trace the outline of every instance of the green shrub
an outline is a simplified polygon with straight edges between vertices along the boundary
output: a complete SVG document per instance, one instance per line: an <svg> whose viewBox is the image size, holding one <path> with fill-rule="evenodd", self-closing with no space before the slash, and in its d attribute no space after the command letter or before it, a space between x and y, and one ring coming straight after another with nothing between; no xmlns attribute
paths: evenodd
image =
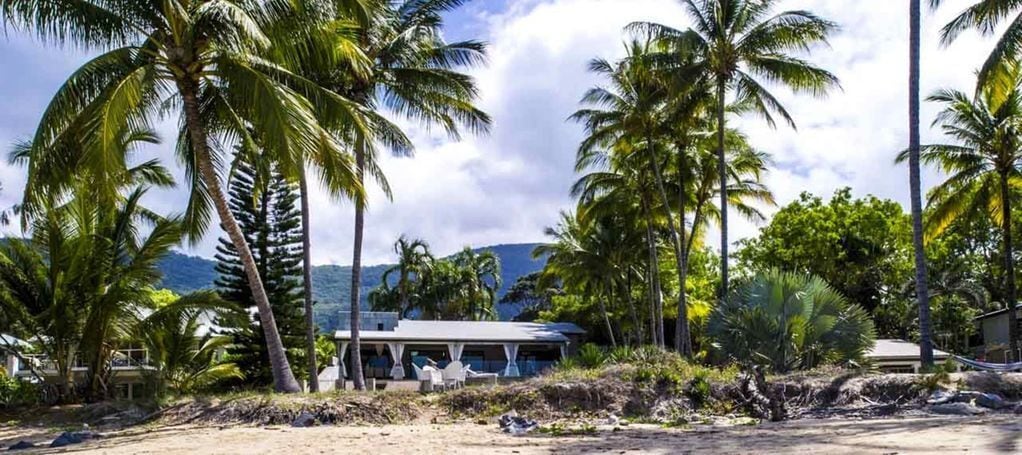
<svg viewBox="0 0 1022 455"><path fill-rule="evenodd" d="M0 407L7 408L36 405L40 402L41 392L39 385L16 379L5 374L0 374Z"/></svg>
<svg viewBox="0 0 1022 455"><path fill-rule="evenodd" d="M607 354L604 349L595 344L587 343L581 346L576 357L579 364L586 368L595 368L603 365L607 360Z"/></svg>
<svg viewBox="0 0 1022 455"><path fill-rule="evenodd" d="M709 400L711 396L711 385L709 381L707 372L703 371L697 371L692 379L690 380L685 392L688 397L698 409L699 408L703 407Z"/></svg>

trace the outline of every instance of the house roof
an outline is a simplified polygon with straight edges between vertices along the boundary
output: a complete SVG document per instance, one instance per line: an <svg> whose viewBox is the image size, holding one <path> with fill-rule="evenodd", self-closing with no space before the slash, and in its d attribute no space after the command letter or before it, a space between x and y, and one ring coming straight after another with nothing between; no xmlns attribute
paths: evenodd
<svg viewBox="0 0 1022 455"><path fill-rule="evenodd" d="M549 324L520 322L492 321L429 321L401 320L393 331L378 331L364 330L360 331L360 340L365 341L417 341L440 342L523 342L546 343L563 343L570 340L564 335L584 333L583 329L572 323L553 323ZM334 338L341 340L350 340L350 330L337 330Z"/></svg>
<svg viewBox="0 0 1022 455"><path fill-rule="evenodd" d="M1008 309L1006 308L1000 308L1002 309L995 310L976 317L972 320L977 321L988 318L997 316L1006 313ZM1022 309L1022 304L1016 305L1015 310Z"/></svg>
<svg viewBox="0 0 1022 455"><path fill-rule="evenodd" d="M877 339L873 348L866 353L866 357L875 360L915 359L918 359L920 355L920 345L903 340L895 339ZM948 353L934 348L933 352L935 359L942 360L952 356Z"/></svg>
<svg viewBox="0 0 1022 455"><path fill-rule="evenodd" d="M10 346L17 347L28 347L32 345L26 341L17 338L11 335L3 333L0 333L0 349L5 349Z"/></svg>

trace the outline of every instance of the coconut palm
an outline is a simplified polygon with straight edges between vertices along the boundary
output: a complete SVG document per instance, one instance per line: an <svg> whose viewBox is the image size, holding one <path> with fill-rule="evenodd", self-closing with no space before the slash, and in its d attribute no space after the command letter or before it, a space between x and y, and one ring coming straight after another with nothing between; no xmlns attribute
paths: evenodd
<svg viewBox="0 0 1022 455"><path fill-rule="evenodd" d="M727 94L731 90L738 99L743 99L755 114L762 116L773 127L775 114L794 128L794 121L784 107L757 79L783 84L797 92L823 97L830 87L837 85L837 78L828 72L792 55L796 52L806 52L815 44L824 43L836 25L807 11L790 11L770 14L777 0L681 0L694 26L684 31L659 24L644 22L631 24L628 28L657 37L661 44L684 56L677 61L683 61L690 55L695 55L695 61L678 71L682 78L692 78L695 74L709 79L716 87L717 140L718 177L727 179L725 142ZM728 197L723 191L720 195L721 260L721 297L727 296L728 287ZM718 185L723 188L729 186L725 180Z"/></svg>
<svg viewBox="0 0 1022 455"><path fill-rule="evenodd" d="M1022 14L1022 0L977 0L941 29L941 44L949 45L968 29L977 29L985 36L994 35L1004 21L1009 21L1008 26L979 71L979 85L984 85L993 77L1008 77L1010 82L1010 74L1004 71L1010 69L1011 64L1022 57ZM944 0L930 0L930 5L934 8L942 4Z"/></svg>
<svg viewBox="0 0 1022 455"><path fill-rule="evenodd" d="M850 302L818 277L801 275L774 270L759 274L743 283L712 313L708 329L719 344L720 353L735 360L768 366L775 372L783 373L795 369L807 369L830 363L862 362L867 349L871 348L875 339L875 330L869 314L859 306Z"/></svg>
<svg viewBox="0 0 1022 455"><path fill-rule="evenodd" d="M945 108L934 121L954 143L922 146L920 158L922 162L939 166L949 177L930 192L927 203L933 208L925 229L928 237L939 235L957 219L968 216L989 216L993 222L1001 228L1004 263L1004 286L1008 309L1015 305L1016 293L1012 223L1012 204L1014 189L1022 179L1022 90L1022 72L1017 64L1005 69L1014 82L1010 88L987 86L973 97L955 90L941 90L927 99L943 104ZM1018 358L1019 344L1016 311L1008 311L1011 358ZM907 160L910 151L904 151L898 157L899 161Z"/></svg>
<svg viewBox="0 0 1022 455"><path fill-rule="evenodd" d="M497 293L502 284L500 259L491 249L477 252L466 246L462 251L454 255L451 260L461 271L463 278L464 307L463 314L470 320L488 320L496 318L495 307L497 300Z"/></svg>
<svg viewBox="0 0 1022 455"><path fill-rule="evenodd" d="M920 87L920 31L921 13L920 0L910 0L910 60L909 101L909 142L910 206L913 230L913 249L915 264L915 282L920 332L920 355L921 363L924 368L932 367L933 362L932 330L931 325L927 267L923 242L923 216L920 161Z"/></svg>
<svg viewBox="0 0 1022 455"><path fill-rule="evenodd" d="M388 278L394 273L398 273L398 277L396 285L398 301L397 311L404 317L408 317L414 307L411 301L411 294L416 291L413 287L413 277L420 281L428 269L433 258L427 243L420 239L410 240L402 235L394 245L394 250L398 257L398 263L385 271L382 277L381 282L389 284Z"/></svg>
<svg viewBox="0 0 1022 455"><path fill-rule="evenodd" d="M365 14L356 33L357 48L370 62L366 71L337 72L334 67L324 67L315 80L356 101L366 110L371 112L386 109L399 116L419 121L428 127L439 125L453 138L459 138L461 126L472 132L486 132L491 119L472 104L478 94L472 78L459 72L460 68L472 67L484 62L485 46L477 41L446 42L442 36L443 15L463 4L465 0L408 0L401 2L368 0L360 3ZM377 162L377 145L382 144L398 155L412 154L412 144L398 129L379 126L371 130L355 130L343 127L343 134L355 153L357 181L363 183L366 175L372 176L389 197L389 186ZM362 374L359 328L360 318L361 258L364 229L364 213L368 203L364 197L356 197L350 306L352 375L356 389L364 389Z"/></svg>
<svg viewBox="0 0 1022 455"><path fill-rule="evenodd" d="M615 274L614 270L616 266L612 261L610 252L619 246L607 241L613 236L607 235L613 228L608 224L587 223L574 214L562 213L560 222L556 228L546 228L546 235L552 238L555 242L537 246L533 253L534 257L546 257L547 261L540 278L541 285L546 287L554 281L559 281L564 289L578 291L588 300L595 296L600 313L611 345L616 347L617 343L609 310L605 302L610 300L609 290L613 287L608 282ZM607 289L606 299L600 297L600 291Z"/></svg>
<svg viewBox="0 0 1022 455"><path fill-rule="evenodd" d="M54 3L42 0L5 0L0 3L0 17L16 29L29 29L45 41L103 50L101 54L85 64L64 83L45 112L33 141L33 162L42 163L58 160L44 156L50 151L69 152L51 147L71 131L89 138L90 152L65 161L99 169L121 167L124 158L116 152L112 133L126 125L147 125L164 113L181 110L181 128L177 151L190 179L191 196L184 220L191 239L196 242L211 220L211 210L215 210L224 229L239 252L254 296L267 342L276 391L291 392L300 390L287 361L275 321L248 245L229 207L219 179L226 163L226 144L237 143L285 162L307 161L322 168L347 166L338 142L321 126L318 115L328 111L335 122L343 121L358 130L368 127L358 106L259 55L272 45L262 28L282 16L307 14L289 2L246 2L231 0L206 0L163 3L105 0ZM26 199L26 213L32 215L35 200ZM318 25L311 20L295 20L298 24ZM249 132L259 131L259 145ZM36 193L31 187L25 197Z"/></svg>
<svg viewBox="0 0 1022 455"><path fill-rule="evenodd" d="M243 379L243 374L236 364L218 359L221 352L227 349L232 342L232 337L208 332L202 333L202 325L214 320L223 321L235 320L239 324L247 323L247 314L242 310L220 299L217 293L210 291L201 291L183 296L158 308L141 321L136 332L149 354L149 366L154 368L150 373L156 385L156 395L161 398L170 390L179 393L193 393L221 381L232 379Z"/></svg>

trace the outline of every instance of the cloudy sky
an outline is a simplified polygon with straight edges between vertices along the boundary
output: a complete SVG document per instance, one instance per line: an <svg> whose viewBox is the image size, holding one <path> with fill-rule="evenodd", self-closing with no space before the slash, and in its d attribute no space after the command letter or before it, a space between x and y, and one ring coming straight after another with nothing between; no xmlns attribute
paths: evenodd
<svg viewBox="0 0 1022 455"><path fill-rule="evenodd" d="M392 242L402 233L428 240L437 252L447 254L464 246L543 241L542 229L557 221L558 211L572 207L567 191L573 180L573 154L582 133L579 126L566 121L584 90L597 82L584 68L592 57L614 58L623 55L623 26L635 20L652 20L683 28L687 19L675 0L477 0L447 17L450 39L473 38L489 42L489 65L473 71L481 88L480 106L495 119L491 135L454 141L413 124L406 125L418 148L415 158L384 158L382 165L394 189L393 203L375 193L367 219L364 263L372 264L390 261ZM873 194L907 204L907 169L893 165L893 155L907 143L907 2L875 0L789 0L779 2L782 9L807 9L841 24L829 47L814 49L810 59L839 76L843 88L825 99L795 97L780 88L776 92L796 118L798 130L772 130L753 118L738 121L757 147L772 154L775 165L765 180L782 205L806 191L829 196L835 189L849 185L857 195ZM87 56L73 50L50 49L11 31L0 40L0 148L29 136L55 89ZM970 33L945 50L938 45L937 29L969 2L954 0L924 18L923 93L942 87L971 88L974 71L992 46L992 41ZM313 259L316 264L349 264L351 260L352 207L317 193L313 199ZM0 208L20 200L24 170L0 163ZM182 190L150 194L148 205L165 213L183 210L186 193ZM168 123L162 136L169 142L143 151L146 157L159 156L181 176L172 154L172 129ZM187 253L210 257L219 232L213 229L199 246L181 248ZM735 239L756 234L757 226L739 221L731 234ZM923 106L924 122L934 117L936 106ZM928 170L923 185L932 186L940 176ZM924 143L940 136L924 128Z"/></svg>

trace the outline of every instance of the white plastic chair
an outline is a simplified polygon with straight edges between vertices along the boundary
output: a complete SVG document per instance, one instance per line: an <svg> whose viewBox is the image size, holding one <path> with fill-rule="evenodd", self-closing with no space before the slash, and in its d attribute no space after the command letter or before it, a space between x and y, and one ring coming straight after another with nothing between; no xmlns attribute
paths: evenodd
<svg viewBox="0 0 1022 455"><path fill-rule="evenodd" d="M455 388L463 386L466 378L466 373L465 368L460 361L452 361L443 369L443 378L445 386L453 387Z"/></svg>

